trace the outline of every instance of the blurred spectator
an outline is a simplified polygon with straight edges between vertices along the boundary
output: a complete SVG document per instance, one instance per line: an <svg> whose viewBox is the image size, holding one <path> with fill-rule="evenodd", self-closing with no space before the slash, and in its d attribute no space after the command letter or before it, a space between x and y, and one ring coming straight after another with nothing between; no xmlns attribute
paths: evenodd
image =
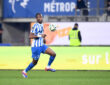
<svg viewBox="0 0 110 85"><path fill-rule="evenodd" d="M76 10L77 9L83 10L82 11L82 15L87 16L88 16L88 8L85 4L84 0L77 0ZM86 16L86 21L88 21L88 18Z"/></svg>
<svg viewBox="0 0 110 85"><path fill-rule="evenodd" d="M107 4L107 15L110 16L110 1L108 1Z"/></svg>
<svg viewBox="0 0 110 85"><path fill-rule="evenodd" d="M3 32L2 28L2 24L0 24L0 43L2 43L2 30Z"/></svg>
<svg viewBox="0 0 110 85"><path fill-rule="evenodd" d="M79 29L78 31L78 24L76 22L72 30L70 30L69 34L70 46L80 46L80 44L82 40L81 34Z"/></svg>

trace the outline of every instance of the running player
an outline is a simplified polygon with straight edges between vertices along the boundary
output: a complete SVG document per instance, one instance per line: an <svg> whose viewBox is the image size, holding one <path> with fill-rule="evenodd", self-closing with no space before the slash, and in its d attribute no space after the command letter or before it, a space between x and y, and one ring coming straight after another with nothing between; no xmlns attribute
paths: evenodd
<svg viewBox="0 0 110 85"><path fill-rule="evenodd" d="M32 61L26 69L22 71L22 74L24 78L27 78L27 72L33 68L37 63L40 57L40 54L43 53L50 55L50 57L47 67L46 66L45 71L49 71L54 72L57 70L50 68L50 67L55 58L56 54L53 50L46 45L45 45L44 41L45 41L46 34L42 33L44 32L43 27L43 23L42 25L43 20L42 15L39 13L36 14L36 18L37 22L33 25L31 32L29 36L30 39L33 39L31 47L32 55L33 60Z"/></svg>

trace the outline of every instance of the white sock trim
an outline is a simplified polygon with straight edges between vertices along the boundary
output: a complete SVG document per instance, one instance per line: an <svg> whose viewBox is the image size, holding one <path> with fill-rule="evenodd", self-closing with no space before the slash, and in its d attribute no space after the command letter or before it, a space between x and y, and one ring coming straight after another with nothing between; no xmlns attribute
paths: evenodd
<svg viewBox="0 0 110 85"><path fill-rule="evenodd" d="M23 72L27 73L25 69Z"/></svg>
<svg viewBox="0 0 110 85"><path fill-rule="evenodd" d="M50 66L45 67L48 68L50 68Z"/></svg>

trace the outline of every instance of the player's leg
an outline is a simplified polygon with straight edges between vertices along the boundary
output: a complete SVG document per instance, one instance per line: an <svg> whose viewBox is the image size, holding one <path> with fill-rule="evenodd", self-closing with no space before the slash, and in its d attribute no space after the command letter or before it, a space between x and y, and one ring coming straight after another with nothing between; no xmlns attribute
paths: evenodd
<svg viewBox="0 0 110 85"><path fill-rule="evenodd" d="M24 78L27 78L27 72L30 70L37 64L38 60L34 60L33 58L33 60L28 66L25 70L22 71L22 74Z"/></svg>
<svg viewBox="0 0 110 85"><path fill-rule="evenodd" d="M37 63L39 59L40 55L40 51L39 48L32 48L32 56L33 60L23 72L22 70L22 76L23 74L24 78L27 78L27 72L33 68Z"/></svg>
<svg viewBox="0 0 110 85"><path fill-rule="evenodd" d="M33 59L33 60L24 71L26 72L26 73L30 70L37 64L38 60Z"/></svg>
<svg viewBox="0 0 110 85"><path fill-rule="evenodd" d="M46 71L50 71L54 72L55 70L56 69L51 69L50 67L54 60L56 56L56 54L51 48L47 48L45 52L45 54L51 55L50 56L49 61L47 67L45 69Z"/></svg>

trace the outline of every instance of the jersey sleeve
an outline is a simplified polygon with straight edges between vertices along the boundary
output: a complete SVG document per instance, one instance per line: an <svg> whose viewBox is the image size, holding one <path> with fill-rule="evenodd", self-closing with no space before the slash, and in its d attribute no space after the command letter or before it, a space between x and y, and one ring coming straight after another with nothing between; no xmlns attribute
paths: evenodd
<svg viewBox="0 0 110 85"><path fill-rule="evenodd" d="M37 33L37 25L33 25L31 29L31 33Z"/></svg>

